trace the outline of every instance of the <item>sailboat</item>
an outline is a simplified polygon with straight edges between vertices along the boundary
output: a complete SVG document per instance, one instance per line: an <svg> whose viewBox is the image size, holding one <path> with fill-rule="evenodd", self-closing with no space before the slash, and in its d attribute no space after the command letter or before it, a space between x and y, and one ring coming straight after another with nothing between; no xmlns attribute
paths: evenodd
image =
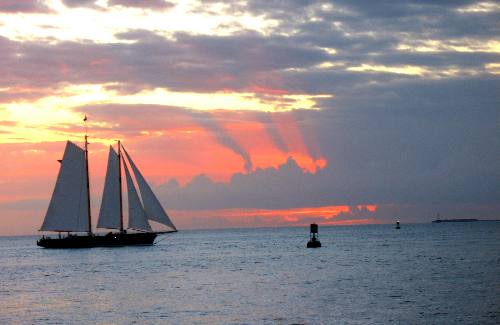
<svg viewBox="0 0 500 325"><path fill-rule="evenodd" d="M40 231L49 231L59 233L56 237L43 236L37 241L37 245L46 248L83 248L140 245L153 245L156 238L159 234L177 232L176 228L162 206L149 185L128 153L118 140L118 153L110 146L103 194L98 221L96 228L112 230L104 235L92 232L92 219L90 205L88 153L88 138L85 134L85 145L83 149L70 141L67 142L54 190ZM128 227L124 228L122 189L122 164L125 171L128 199ZM149 221L157 222L167 227L166 231L153 231ZM133 175L139 188L140 197L135 185ZM60 233L67 233L63 237ZM131 170L127 166L126 159Z"/></svg>

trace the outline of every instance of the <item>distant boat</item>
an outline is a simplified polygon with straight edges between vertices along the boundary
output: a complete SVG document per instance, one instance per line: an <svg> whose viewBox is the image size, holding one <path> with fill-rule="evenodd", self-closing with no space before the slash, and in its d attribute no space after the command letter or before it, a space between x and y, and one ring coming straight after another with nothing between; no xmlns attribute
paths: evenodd
<svg viewBox="0 0 500 325"><path fill-rule="evenodd" d="M400 229L400 224L399 220L397 221L396 222L396 228L395 226L396 229Z"/></svg>
<svg viewBox="0 0 500 325"><path fill-rule="evenodd" d="M67 143L53 194L40 231L48 231L60 233L55 237L44 236L37 241L37 245L46 248L81 248L138 245L153 245L158 234L177 232L177 230L150 187L123 146L118 141L118 154L110 145L106 177L97 228L116 230L105 235L100 235L92 232L92 222L90 206L88 152L88 138L86 134L84 150L68 140ZM123 217L121 165L124 167L127 185L129 218L128 217L128 228L124 228ZM122 155L122 148L134 175L140 190L141 202L131 174ZM154 221L164 225L169 229L163 231L153 231L148 221ZM66 237L60 234L66 232Z"/></svg>
<svg viewBox="0 0 500 325"><path fill-rule="evenodd" d="M476 219L469 218L467 219L437 219L431 222L434 223L444 223L461 222L476 222L480 220Z"/></svg>

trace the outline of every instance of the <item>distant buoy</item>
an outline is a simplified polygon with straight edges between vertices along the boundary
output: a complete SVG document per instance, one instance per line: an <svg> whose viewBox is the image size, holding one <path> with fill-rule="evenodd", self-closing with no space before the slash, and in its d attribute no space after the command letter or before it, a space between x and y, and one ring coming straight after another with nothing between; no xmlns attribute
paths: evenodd
<svg viewBox="0 0 500 325"><path fill-rule="evenodd" d="M396 229L400 229L400 222L398 221L396 221Z"/></svg>
<svg viewBox="0 0 500 325"><path fill-rule="evenodd" d="M318 238L319 238L318 231L318 225L314 223L310 225L310 239L308 243L307 244L307 248L317 248L321 247L321 243Z"/></svg>

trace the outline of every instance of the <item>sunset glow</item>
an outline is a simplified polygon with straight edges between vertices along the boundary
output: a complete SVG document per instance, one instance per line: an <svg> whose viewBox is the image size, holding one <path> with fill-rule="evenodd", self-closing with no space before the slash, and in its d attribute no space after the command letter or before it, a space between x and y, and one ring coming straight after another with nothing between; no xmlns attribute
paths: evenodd
<svg viewBox="0 0 500 325"><path fill-rule="evenodd" d="M204 211L172 211L178 216L188 220L191 218L202 219L206 218L216 225L218 221L221 225L227 222L226 226L235 225L245 225L249 227L254 227L260 224L263 226L284 225L302 226L307 227L312 221L324 225L351 225L372 223L376 223L376 219L370 216L377 211L377 205L360 205L356 207L344 206L333 206L311 207L278 210L258 209L227 209ZM365 218L357 217L351 220L345 218L360 212L358 211L363 211ZM207 224L207 227L213 227L213 224ZM342 214L344 218L338 219Z"/></svg>
<svg viewBox="0 0 500 325"><path fill-rule="evenodd" d="M396 4L347 2L242 1L230 2L189 0L185 1L80 0L0 1L0 233L34 233L39 228L53 189L64 147L68 139L83 147L84 135L88 134L93 218L99 211L109 146L121 139L175 221L184 228L284 226L302 226L314 221L327 225L393 223L396 217L419 223L439 211L450 215L498 218L498 180L496 148L498 144L498 77L500 73L500 43L497 18L500 7L494 0L451 3L409 1Z"/></svg>

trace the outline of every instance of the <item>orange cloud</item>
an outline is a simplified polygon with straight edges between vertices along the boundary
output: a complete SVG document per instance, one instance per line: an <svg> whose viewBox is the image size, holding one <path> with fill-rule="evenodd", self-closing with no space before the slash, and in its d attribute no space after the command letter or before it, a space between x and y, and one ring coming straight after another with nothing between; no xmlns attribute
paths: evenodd
<svg viewBox="0 0 500 325"><path fill-rule="evenodd" d="M304 136L301 131L291 113L280 113L272 114L274 126L280 130L279 135L281 137L280 141L284 141L289 150L285 151L276 145L263 123L254 119L237 118L231 119L223 118L224 113L227 117L227 113L217 112L213 112L214 116L220 117L221 125L234 140L237 144L246 150L250 155L254 168L260 168L277 167L286 162L289 157L293 157L299 166L310 173L315 173L317 169L326 167L327 163L326 159L322 158L315 159L310 153L304 141Z"/></svg>
<svg viewBox="0 0 500 325"><path fill-rule="evenodd" d="M313 222L317 222L324 225L349 225L373 223L378 223L373 214L377 211L378 205L358 205L354 207L346 205L335 205L333 206L309 207L282 209L227 209L205 210L181 210L171 211L171 215L174 217L181 227L192 228L207 226L211 227L215 224L225 224L225 227L230 227L275 226L303 226ZM336 219L342 216L342 219ZM358 217L361 215L365 217Z"/></svg>
<svg viewBox="0 0 500 325"><path fill-rule="evenodd" d="M335 220L322 222L322 225L327 225L331 226L335 225L336 226L358 225L375 224L379 223L381 222L374 218L365 218L361 219L343 220Z"/></svg>

